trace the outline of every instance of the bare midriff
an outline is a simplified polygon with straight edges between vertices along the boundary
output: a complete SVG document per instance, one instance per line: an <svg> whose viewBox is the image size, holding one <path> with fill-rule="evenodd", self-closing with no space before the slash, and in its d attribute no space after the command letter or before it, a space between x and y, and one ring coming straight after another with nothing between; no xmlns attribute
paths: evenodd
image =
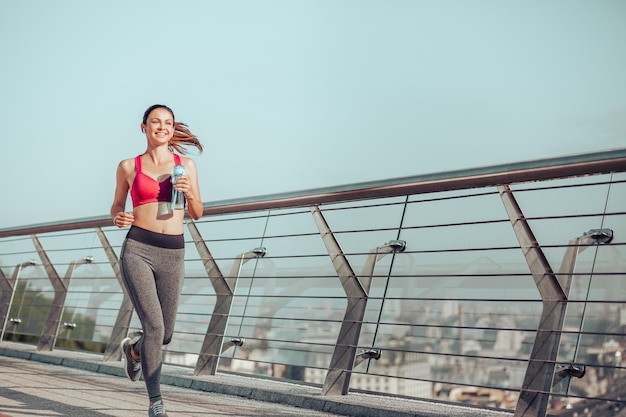
<svg viewBox="0 0 626 417"><path fill-rule="evenodd" d="M138 206L133 209L134 219L133 225L148 230L158 233L174 235L178 235L183 233L183 221L186 210L169 210L168 214L164 208L170 203L160 202L154 202L145 204Z"/></svg>

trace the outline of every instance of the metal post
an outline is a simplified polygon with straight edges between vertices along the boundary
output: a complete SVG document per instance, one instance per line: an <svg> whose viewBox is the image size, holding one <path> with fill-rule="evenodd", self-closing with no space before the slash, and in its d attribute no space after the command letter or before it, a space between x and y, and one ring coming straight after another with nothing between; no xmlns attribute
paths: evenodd
<svg viewBox="0 0 626 417"><path fill-rule="evenodd" d="M508 215L542 300L542 312L531 354L515 411L514 417L545 417L555 373L561 335L563 328L574 266L578 254L591 244L600 242L608 243L611 239L603 239L596 233L583 235L570 241L558 275L554 273L511 191L509 186L501 185L498 189Z"/></svg>
<svg viewBox="0 0 626 417"><path fill-rule="evenodd" d="M101 227L97 227L96 232L110 264L114 272L123 293L123 297L121 305L117 315L115 323L103 355L103 361L117 361L121 360L122 354L120 344L123 339L127 336L132 318L133 308L132 302L122 281L120 263L116 254Z"/></svg>
<svg viewBox="0 0 626 417"><path fill-rule="evenodd" d="M196 225L192 220L188 218L187 225L216 294L216 301L201 349L197 363L194 370L194 375L216 375L219 359L224 347L224 338L238 277L242 266L248 261L265 255L265 248L260 248L238 255L232 267L228 278L224 277L204 241ZM228 346L241 345L240 340L232 341Z"/></svg>
<svg viewBox="0 0 626 417"><path fill-rule="evenodd" d="M8 318L9 312L12 304L17 283L21 271L26 267L36 265L36 261L32 260L17 264L11 278L8 278L0 268L0 284L2 291L0 294L0 322L2 326L0 334L0 341L3 340Z"/></svg>
<svg viewBox="0 0 626 417"><path fill-rule="evenodd" d="M85 257L71 262L66 273L65 277L61 279L51 262L36 235L32 235L33 242L55 292L53 300L37 346L38 351L44 350L48 351L52 351L55 345L68 291L72 273L75 267L82 264L93 262L93 257Z"/></svg>
<svg viewBox="0 0 626 417"><path fill-rule="evenodd" d="M404 250L406 243L402 241L393 241L372 250L368 257L362 274L363 278L359 279L354 272L318 206L311 207L312 214L342 285L347 297L347 305L342 324L322 390L322 395L344 395L348 393L350 380L355 361L364 316L366 310L369 292L376 262L389 253ZM376 359L381 356L379 351Z"/></svg>

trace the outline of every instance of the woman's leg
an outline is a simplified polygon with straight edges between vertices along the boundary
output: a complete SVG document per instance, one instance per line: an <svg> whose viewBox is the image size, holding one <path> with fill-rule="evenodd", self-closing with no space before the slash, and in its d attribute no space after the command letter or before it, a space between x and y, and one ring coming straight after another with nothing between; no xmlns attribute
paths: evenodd
<svg viewBox="0 0 626 417"><path fill-rule="evenodd" d="M161 309L164 330L161 344L166 345L171 342L175 326L179 300L184 280L184 249L162 249L155 272L155 279L156 287Z"/></svg>
<svg viewBox="0 0 626 417"><path fill-rule="evenodd" d="M171 340L175 322L178 299L184 275L184 249L165 249L130 240L126 240L122 256L122 275L129 294L142 325L143 335L133 349L141 355L142 370L149 396L151 400L159 399L161 395L160 386L160 377L162 362L162 345Z"/></svg>

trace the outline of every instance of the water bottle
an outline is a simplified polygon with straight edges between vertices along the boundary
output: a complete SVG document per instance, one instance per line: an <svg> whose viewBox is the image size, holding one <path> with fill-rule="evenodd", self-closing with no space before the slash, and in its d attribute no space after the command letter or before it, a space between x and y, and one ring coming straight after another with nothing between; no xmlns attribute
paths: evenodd
<svg viewBox="0 0 626 417"><path fill-rule="evenodd" d="M184 193L172 188L172 194L171 209L185 209L185 200ZM171 177L172 185L173 186L179 177L185 175L185 169L183 165L175 165L174 168L173 173Z"/></svg>

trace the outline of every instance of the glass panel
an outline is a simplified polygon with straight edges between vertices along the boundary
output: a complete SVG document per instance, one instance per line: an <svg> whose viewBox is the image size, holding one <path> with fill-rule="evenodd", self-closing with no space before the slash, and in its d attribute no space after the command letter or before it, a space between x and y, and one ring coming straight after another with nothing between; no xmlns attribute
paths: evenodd
<svg viewBox="0 0 626 417"><path fill-rule="evenodd" d="M515 191L514 195L522 211L527 218L534 218L541 217L595 215L604 213L609 188L609 184L571 186L564 188L558 188L558 182L552 182L542 183L542 188L534 190L519 191ZM600 181L600 178L594 176L595 182ZM605 176L604 181L609 180Z"/></svg>
<svg viewBox="0 0 626 417"><path fill-rule="evenodd" d="M617 174L614 177L614 181L617 181L619 177L622 182L616 183L611 184L608 199L606 205L606 213L624 213L626 206L626 174L622 173L621 175ZM626 239L622 238L621 242L626 241Z"/></svg>
<svg viewBox="0 0 626 417"><path fill-rule="evenodd" d="M242 215L234 216L221 216L213 218L208 221L197 221L196 225L214 259L223 275L227 277L232 267L233 261L238 255L249 251L257 247L263 246L262 237L267 220L266 216ZM191 254L186 254L188 260L200 259L198 258L190 258ZM189 248L193 244L186 244ZM195 256L198 252L193 252Z"/></svg>
<svg viewBox="0 0 626 417"><path fill-rule="evenodd" d="M393 198L395 199L383 199L368 201L366 205L360 205L355 203L351 205L330 205L321 207L323 214L332 231L335 233L360 230L397 229L402 219L402 215L404 208L404 199Z"/></svg>
<svg viewBox="0 0 626 417"><path fill-rule="evenodd" d="M403 223L403 227L420 227L436 225L443 225L507 220L507 217L501 199L496 189L483 189L475 191L466 190L436 193L411 197L409 207Z"/></svg>
<svg viewBox="0 0 626 417"><path fill-rule="evenodd" d="M574 362L588 364L586 380L586 386L581 387L580 381L572 381L572 390L577 386L587 395L594 392L599 396L615 399L619 393L613 389L617 382L616 377L620 379L626 369L615 369L615 367L623 367L622 355L624 351L623 345L625 341L624 334L626 334L626 306L623 301L619 303L607 303L603 302L589 303L584 304L585 315L581 333L568 335L567 351L563 356L573 357Z"/></svg>
<svg viewBox="0 0 626 417"><path fill-rule="evenodd" d="M11 277L15 270L16 265L33 260L39 263L39 259L33 245L32 241L30 237L21 237L19 238L10 238L0 240L0 264L3 272L7 277Z"/></svg>
<svg viewBox="0 0 626 417"><path fill-rule="evenodd" d="M54 293L50 282L42 267L37 265L22 270L15 288L13 299L7 319L8 319L3 340L19 341L32 344L37 344L38 339L42 332L49 311L52 304Z"/></svg>

